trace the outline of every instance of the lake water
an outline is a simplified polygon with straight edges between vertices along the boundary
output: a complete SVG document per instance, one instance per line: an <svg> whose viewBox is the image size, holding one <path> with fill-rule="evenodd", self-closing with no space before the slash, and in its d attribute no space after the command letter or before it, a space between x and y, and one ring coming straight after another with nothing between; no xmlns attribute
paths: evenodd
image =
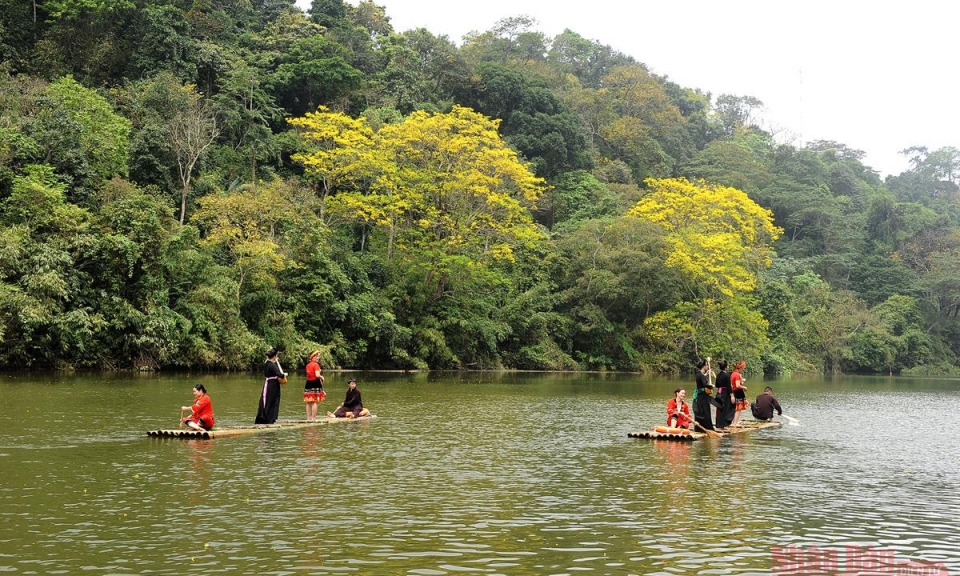
<svg viewBox="0 0 960 576"><path fill-rule="evenodd" d="M673 388L690 382L625 375L496 373L440 374L353 373L375 420L206 440L147 438L147 429L176 428L180 405L192 404L191 385L200 381L210 390L219 426L252 424L261 383L253 376L32 375L0 378L0 571L21 574L630 574L902 574L910 561L917 573L960 573L960 555L954 542L960 525L960 462L956 438L960 385L957 381L874 378L769 380L787 413L802 425L688 444L627 438L628 431L662 425ZM284 387L280 419L303 419L300 378ZM328 375L328 397L321 410L333 409L344 396L346 373ZM749 381L753 396L762 383Z"/></svg>

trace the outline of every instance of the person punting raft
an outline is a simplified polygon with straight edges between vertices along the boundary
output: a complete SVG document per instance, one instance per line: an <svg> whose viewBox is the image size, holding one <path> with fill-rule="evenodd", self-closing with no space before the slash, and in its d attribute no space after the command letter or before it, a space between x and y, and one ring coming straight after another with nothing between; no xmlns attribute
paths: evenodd
<svg viewBox="0 0 960 576"><path fill-rule="evenodd" d="M215 422L212 405L211 401L204 386L198 383L193 388L193 394L196 402L191 406L181 406L181 422L191 428L200 431L204 430L209 431L215 426ZM191 414L185 418L182 418L184 411L191 410Z"/></svg>
<svg viewBox="0 0 960 576"><path fill-rule="evenodd" d="M727 429L732 423L735 413L735 406L731 386L731 374L727 370L729 364L725 361L721 361L718 365L720 371L716 378L717 404L715 428L721 430Z"/></svg>
<svg viewBox="0 0 960 576"><path fill-rule="evenodd" d="M740 421L741 413L749 407L749 402L746 395L747 388L745 384L745 379L742 374L746 366L746 362L741 360L735 364L730 380L734 406L734 416L730 426L734 428L740 426Z"/></svg>

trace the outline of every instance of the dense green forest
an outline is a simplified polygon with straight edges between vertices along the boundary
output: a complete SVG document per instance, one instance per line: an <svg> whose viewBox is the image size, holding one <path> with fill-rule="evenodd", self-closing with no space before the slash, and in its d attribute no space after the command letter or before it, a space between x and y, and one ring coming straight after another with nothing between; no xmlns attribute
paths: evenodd
<svg viewBox="0 0 960 576"><path fill-rule="evenodd" d="M327 367L395 369L480 369L685 371L700 357L746 359L752 372L957 373L960 338L960 149L908 147L909 171L881 179L858 150L821 140L802 147L779 143L756 122L763 104L750 96L708 94L653 74L642 62L570 30L549 38L528 18L509 18L458 43L424 29L396 32L382 6L318 0L305 13L288 0L0 0L0 367L245 369L259 364L271 344L295 358L319 347Z"/></svg>

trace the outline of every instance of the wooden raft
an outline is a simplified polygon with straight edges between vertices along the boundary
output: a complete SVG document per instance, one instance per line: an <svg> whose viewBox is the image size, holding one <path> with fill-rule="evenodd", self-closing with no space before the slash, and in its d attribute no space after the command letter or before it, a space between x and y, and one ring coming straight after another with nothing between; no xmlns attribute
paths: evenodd
<svg viewBox="0 0 960 576"><path fill-rule="evenodd" d="M703 439L709 437L705 433L697 431L691 431L687 434L669 433L659 432L655 430L643 431L636 430L628 433L628 437L663 440L678 441L694 441ZM716 431L724 436L735 434L739 434L764 429L773 429L782 427L782 423L778 421L765 421L752 420L742 422L740 427L730 429L728 432Z"/></svg>
<svg viewBox="0 0 960 576"><path fill-rule="evenodd" d="M358 418L322 418L310 423L305 420L284 421L273 424L266 424L243 426L216 427L209 431L200 431L185 427L181 429L164 429L147 431L147 435L151 437L166 438L201 439L206 439L259 433L272 431L305 428L347 421L368 421L377 417L373 414Z"/></svg>

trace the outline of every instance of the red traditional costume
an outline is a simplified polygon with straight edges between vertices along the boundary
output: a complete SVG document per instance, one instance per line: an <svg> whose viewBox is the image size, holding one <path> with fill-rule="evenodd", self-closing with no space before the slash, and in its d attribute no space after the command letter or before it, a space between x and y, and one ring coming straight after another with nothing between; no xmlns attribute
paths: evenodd
<svg viewBox="0 0 960 576"><path fill-rule="evenodd" d="M668 401L667 408L668 420L667 425L672 427L674 418L675 416L677 421L676 427L685 428L689 427L692 421L689 408L686 403L681 401L678 408L678 400L675 398Z"/></svg>
<svg viewBox="0 0 960 576"><path fill-rule="evenodd" d="M741 411L747 409L749 406L749 401L747 400L742 377L739 370L734 370L731 376L731 391L732 389L735 405L735 411Z"/></svg>
<svg viewBox="0 0 960 576"><path fill-rule="evenodd" d="M184 423L193 422L197 423L200 427L206 430L211 430L215 425L214 417L211 400L208 395L203 394L196 398L195 402L191 407L191 415L184 420Z"/></svg>
<svg viewBox="0 0 960 576"><path fill-rule="evenodd" d="M306 381L304 391L304 403L311 404L322 402L325 398L324 381L322 374L322 370L319 364L316 360L311 360L306 367Z"/></svg>

